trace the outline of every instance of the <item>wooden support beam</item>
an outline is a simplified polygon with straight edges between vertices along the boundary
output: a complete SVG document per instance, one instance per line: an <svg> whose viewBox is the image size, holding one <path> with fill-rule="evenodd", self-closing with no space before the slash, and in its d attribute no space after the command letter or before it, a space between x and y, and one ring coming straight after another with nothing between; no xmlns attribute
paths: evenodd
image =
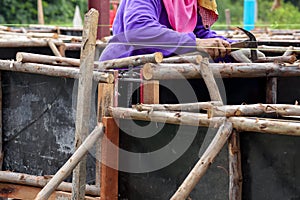
<svg viewBox="0 0 300 200"><path fill-rule="evenodd" d="M97 10L91 9L89 12L85 14L83 30L83 44L81 49L80 62L80 73L81 75L79 79L78 92L76 114L76 120L75 124L76 128L75 133L75 149L79 149L85 138L87 138L89 131L90 112L91 108L92 84L92 79L94 66L94 62L96 39L97 28L98 22L98 18L99 14ZM85 194L86 176L86 156L81 159L81 160L76 168L74 169L72 182L73 186L72 193L72 198L80 200L84 198Z"/></svg>
<svg viewBox="0 0 300 200"><path fill-rule="evenodd" d="M0 70L9 71L13 71L27 73L38 74L50 76L69 78L73 78L78 79L80 75L80 70L79 68L71 67L65 67L49 65L40 64L32 63L23 63L12 61L4 60L0 60ZM100 82L102 82L113 83L114 79L114 75L102 72L93 71L93 80Z"/></svg>
<svg viewBox="0 0 300 200"><path fill-rule="evenodd" d="M110 84L100 83L98 85L98 97L97 112L97 116L98 122L102 122L102 118L104 117L108 117L110 115L109 111L109 107L112 106L113 106L114 98L114 84ZM101 185L101 156L101 142L97 144L96 159L96 185L100 187Z"/></svg>
<svg viewBox="0 0 300 200"><path fill-rule="evenodd" d="M159 104L159 81L147 81L143 82L143 98L144 102L142 103L149 104Z"/></svg>
<svg viewBox="0 0 300 200"><path fill-rule="evenodd" d="M35 196L39 193L41 189L36 187L30 186L21 185L6 183L0 183L0 197L5 198L14 199L18 199L31 200L35 198ZM54 191L48 198L48 200L71 200L71 193L60 191ZM99 200L97 197L85 196L84 200Z"/></svg>
<svg viewBox="0 0 300 200"><path fill-rule="evenodd" d="M184 112L177 112L155 111L151 112L145 111L138 111L134 109L128 108L122 108L119 107L115 108L110 108L111 115L115 118L148 121L160 122L164 123L196 126L209 127L219 127L222 123L224 117L218 117L208 118L207 114ZM264 118L250 117L229 117L228 121L233 123L233 126L237 131L242 132L244 131L255 132L274 134L300 136L300 121L285 120Z"/></svg>
<svg viewBox="0 0 300 200"><path fill-rule="evenodd" d="M222 149L231 134L232 130L232 123L228 122L225 121L220 127L216 135L213 140L203 154L200 159L193 168L182 184L171 198L171 200L183 200L187 199L190 193L203 176L218 154Z"/></svg>
<svg viewBox="0 0 300 200"><path fill-rule="evenodd" d="M67 176L71 174L72 171L87 153L103 134L103 125L99 124L94 130L84 141L74 153L68 160L58 171L46 185L37 195L34 200L42 200L47 199L58 186ZM85 187L85 182L84 185Z"/></svg>
<svg viewBox="0 0 300 200"><path fill-rule="evenodd" d="M50 176L37 176L21 173L12 172L8 171L0 171L0 182L11 183L15 184L31 186L36 187L43 187L50 181L52 177ZM100 188L99 188L94 185L86 185L86 194L94 196L100 196ZM72 183L64 182L62 182L62 183L58 185L57 190L69 192L73 191L72 190Z"/></svg>
<svg viewBox="0 0 300 200"><path fill-rule="evenodd" d="M105 136L102 141L101 148L102 155L101 174L101 195L100 195L102 200L118 200L118 170L119 152L118 154L119 146L119 128L114 118L110 117L103 117L102 119L105 130ZM110 143L114 144L115 146L113 149Z"/></svg>
<svg viewBox="0 0 300 200"><path fill-rule="evenodd" d="M240 140L239 133L235 130L233 130L228 142L229 158L228 156L229 162L229 200L241 200L242 198L242 185L243 181L242 174L241 153L240 146Z"/></svg>
<svg viewBox="0 0 300 200"><path fill-rule="evenodd" d="M217 101L211 101L209 102L199 102L193 103L175 104L141 104L133 105L133 109L134 108L139 111L193 111L208 110L212 108L214 106L221 106L222 104L221 102Z"/></svg>
<svg viewBox="0 0 300 200"><path fill-rule="evenodd" d="M224 78L243 78L266 77L270 77L274 76L279 77L287 77L300 76L300 69L298 64L287 66L285 66L273 63L210 63L209 65L214 75L220 76ZM185 79L194 79L201 78L201 74L199 72L199 66L192 64L185 64L187 63L179 64L163 64L165 63L158 64L148 63L143 66L143 77L147 80L152 80Z"/></svg>

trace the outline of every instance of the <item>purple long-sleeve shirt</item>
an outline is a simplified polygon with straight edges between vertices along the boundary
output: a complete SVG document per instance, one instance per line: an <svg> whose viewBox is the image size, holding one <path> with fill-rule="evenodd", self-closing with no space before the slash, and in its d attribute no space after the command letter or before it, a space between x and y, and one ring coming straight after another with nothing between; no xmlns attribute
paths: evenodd
<svg viewBox="0 0 300 200"><path fill-rule="evenodd" d="M100 61L136 55L147 54L157 52L162 52L165 57L178 54L177 55L193 51L196 51L196 38L220 38L227 40L225 37L219 36L213 31L207 29L203 26L201 16L198 14L197 24L193 32L187 33L180 33L173 30L168 20L167 13L162 0L121 0L113 26L113 36L108 45L102 53L100 57Z"/></svg>

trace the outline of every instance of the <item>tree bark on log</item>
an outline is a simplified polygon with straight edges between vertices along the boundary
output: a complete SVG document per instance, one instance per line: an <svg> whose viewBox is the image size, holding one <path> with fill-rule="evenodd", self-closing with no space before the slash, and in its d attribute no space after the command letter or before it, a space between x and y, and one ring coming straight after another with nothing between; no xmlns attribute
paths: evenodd
<svg viewBox="0 0 300 200"><path fill-rule="evenodd" d="M155 111L151 112L145 111L138 111L134 109L128 108L115 107L111 107L110 110L111 115L115 118L123 119L127 119L158 122L172 124L186 125L206 127L217 127L221 125L224 117L218 117L208 118L207 114L184 112L177 112ZM229 122L233 123L233 128L240 132L244 131L265 133L287 135L300 136L300 121L284 120L279 120L266 118L248 117L229 117L228 120Z"/></svg>
<svg viewBox="0 0 300 200"><path fill-rule="evenodd" d="M48 47L48 43L45 39L37 38L29 38L31 39L25 38L21 38L1 39L0 37L0 47L4 48L5 47L15 48L22 47ZM53 40L53 41L57 47L62 44L64 43L60 40Z"/></svg>
<svg viewBox="0 0 300 200"><path fill-rule="evenodd" d="M16 60L17 62L30 63L37 63L55 65L59 65L70 66L70 65L79 67L80 65L80 59L68 58L55 56L51 56L38 54L22 52L18 52L16 55Z"/></svg>
<svg viewBox="0 0 300 200"><path fill-rule="evenodd" d="M177 56L166 58L165 57L162 61L162 63L187 63L200 64L202 61L202 56L200 55L191 55L189 56Z"/></svg>
<svg viewBox="0 0 300 200"><path fill-rule="evenodd" d="M9 171L0 171L0 182L4 182L18 184L30 186L39 187L43 187L50 181L52 177L50 176L36 176L27 174L11 172ZM86 185L86 194L94 196L99 196L100 194L100 190L97 186L91 185ZM58 184L57 190L65 191L67 192L71 192L72 190L72 183L64 182L62 182L59 186Z"/></svg>
<svg viewBox="0 0 300 200"><path fill-rule="evenodd" d="M231 135L228 141L229 158L229 200L241 200L242 198L242 185L243 181L242 174L241 155L240 148L240 140L239 133L235 130L233 130Z"/></svg>
<svg viewBox="0 0 300 200"><path fill-rule="evenodd" d="M233 105L215 106L211 107L210 114L212 117L227 116L225 117L236 116L260 116L266 114L275 114L279 116L300 116L300 107L299 105L277 104L252 104L250 105Z"/></svg>
<svg viewBox="0 0 300 200"><path fill-rule="evenodd" d="M208 110L212 108L214 106L221 106L222 104L221 102L217 101L213 101L209 102L198 102L194 103L176 104L141 104L133 105L133 108L137 109L139 111L188 111L193 111Z"/></svg>
<svg viewBox="0 0 300 200"><path fill-rule="evenodd" d="M144 65L146 63L161 63L163 59L163 56L161 52L155 52L157 53L150 54L140 55L123 58L108 60L106 61L96 62L97 67L95 68L101 70L119 68L128 68L128 67Z"/></svg>
<svg viewBox="0 0 300 200"><path fill-rule="evenodd" d="M228 122L225 121L220 127L216 135L204 153L184 181L175 193L171 198L171 200L182 200L187 199L190 193L203 176L216 157L223 147L231 134L232 130L232 123Z"/></svg>
<svg viewBox="0 0 300 200"><path fill-rule="evenodd" d="M282 54L287 51L291 51L292 53L299 54L300 52L300 48L298 47L293 47L292 49L289 47L277 46L273 46L261 45L263 46L258 46L258 50L259 50L265 53L275 53Z"/></svg>
<svg viewBox="0 0 300 200"><path fill-rule="evenodd" d="M273 63L210 63L209 66L213 72L214 76L220 76L224 78L242 78L265 77L273 77L271 76L287 77L300 76L300 69L298 64L291 66L284 66ZM199 67L195 65L191 64L158 64L148 63L143 66L143 77L147 80L159 80L182 79L196 79L201 78L201 74L199 72Z"/></svg>
<svg viewBox="0 0 300 200"><path fill-rule="evenodd" d="M92 79L93 75L96 41L97 31L99 12L92 8L89 12L85 14L83 30L82 37L83 38L80 57L80 75L78 83L78 91L76 111L75 132L75 149L78 149L86 138L88 137L89 131L89 122L91 110L92 90ZM86 175L86 156L83 156L80 161L76 167L73 171L72 188L72 199L84 200L85 195Z"/></svg>
<svg viewBox="0 0 300 200"><path fill-rule="evenodd" d="M203 78L208 90L210 97L211 101L216 101L223 102L218 87L214 78L214 76L210 68L209 67L209 62L208 58L204 58L204 59L201 65L200 66L200 71L202 78Z"/></svg>
<svg viewBox="0 0 300 200"><path fill-rule="evenodd" d="M80 146L69 159L58 171L46 185L38 194L35 199L36 200L43 200L48 198L51 194L58 186L72 171L80 161L87 153L88 151L100 137L103 133L103 125L99 124L93 131L84 141Z"/></svg>
<svg viewBox="0 0 300 200"><path fill-rule="evenodd" d="M0 70L11 71L21 72L28 73L39 74L43 75L60 77L73 78L78 79L80 74L79 69L80 68L68 67L54 66L41 64L29 63L22 63L13 61L1 60L0 61ZM94 71L93 74L93 79L96 81L100 82L113 83L114 79L114 75L106 73Z"/></svg>
<svg viewBox="0 0 300 200"><path fill-rule="evenodd" d="M269 57L257 58L259 59L255 60L255 63L264 63L268 62L283 63L288 63L293 64L297 59L295 55L291 55L287 56L279 56Z"/></svg>

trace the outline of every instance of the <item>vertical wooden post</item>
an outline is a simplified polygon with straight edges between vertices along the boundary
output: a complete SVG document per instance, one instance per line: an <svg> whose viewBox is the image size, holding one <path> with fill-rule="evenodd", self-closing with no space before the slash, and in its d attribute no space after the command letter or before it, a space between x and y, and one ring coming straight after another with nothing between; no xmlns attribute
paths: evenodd
<svg viewBox="0 0 300 200"><path fill-rule="evenodd" d="M106 116L109 116L108 109L111 106L113 106L114 94L114 84L100 83L98 85L98 96L97 115L98 122L102 122L102 118ZM97 144L96 159L96 185L100 187L101 181L101 144L99 144L101 143Z"/></svg>
<svg viewBox="0 0 300 200"><path fill-rule="evenodd" d="M277 100L277 77L269 77L271 78L267 78L266 95L266 103L271 104L276 104Z"/></svg>
<svg viewBox="0 0 300 200"><path fill-rule="evenodd" d="M230 9L225 9L225 16L227 28L229 31L231 28L231 20Z"/></svg>
<svg viewBox="0 0 300 200"><path fill-rule="evenodd" d="M42 0L37 0L37 4L38 16L38 23L42 25L44 25L44 16L43 11Z"/></svg>
<svg viewBox="0 0 300 200"><path fill-rule="evenodd" d="M76 116L75 145L75 149L78 149L87 136L89 131L89 127L91 104L91 98L94 63L94 58L96 42L96 36L98 17L99 13L95 9L91 9L85 16L83 31L83 44L81 48L80 63L80 72L81 76L79 78L78 92L77 105ZM86 176L86 156L78 165L73 172L72 199L84 199L85 194Z"/></svg>
<svg viewBox="0 0 300 200"><path fill-rule="evenodd" d="M118 200L118 169L119 155L118 148L109 148L112 147L108 144L111 142L117 147L119 146L119 128L116 123L115 119L111 117L103 117L102 119L105 130L105 134L102 141L101 148L102 157L101 172L101 185L100 192L101 200Z"/></svg>
<svg viewBox="0 0 300 200"><path fill-rule="evenodd" d="M110 1L108 0L88 0L88 5L89 9L93 8L99 11L100 15L99 16L99 24L97 32L97 39L101 39L103 37L108 36L110 35L109 22L109 17Z"/></svg>
<svg viewBox="0 0 300 200"><path fill-rule="evenodd" d="M242 198L242 171L240 145L239 133L235 130L233 130L231 137L230 136L228 145L229 155L229 200L241 200Z"/></svg>
<svg viewBox="0 0 300 200"><path fill-rule="evenodd" d="M143 98L144 102L142 103L149 104L159 104L159 81L155 80L151 81L145 81L143 87L143 93L144 97Z"/></svg>

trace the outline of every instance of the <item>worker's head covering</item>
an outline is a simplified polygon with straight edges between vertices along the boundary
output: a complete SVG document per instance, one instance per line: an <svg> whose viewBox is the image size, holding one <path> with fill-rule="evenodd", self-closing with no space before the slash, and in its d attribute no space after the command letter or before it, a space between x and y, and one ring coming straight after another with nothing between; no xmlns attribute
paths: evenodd
<svg viewBox="0 0 300 200"><path fill-rule="evenodd" d="M163 2L167 12L169 21L174 30L181 32L189 32L193 31L197 23L197 6L198 4L200 14L202 18L203 23L206 28L208 28L218 19L217 5L215 0L163 0Z"/></svg>

